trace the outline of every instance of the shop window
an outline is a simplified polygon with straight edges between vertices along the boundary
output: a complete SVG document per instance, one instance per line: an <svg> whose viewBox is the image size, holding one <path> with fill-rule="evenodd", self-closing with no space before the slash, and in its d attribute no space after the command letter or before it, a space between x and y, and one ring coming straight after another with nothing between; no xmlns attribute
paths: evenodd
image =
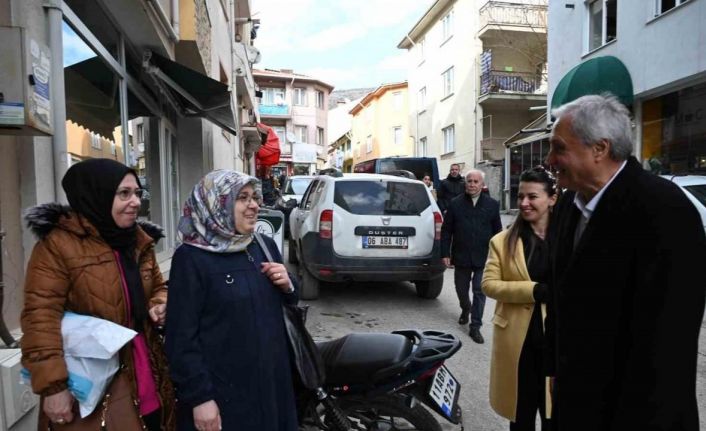
<svg viewBox="0 0 706 431"><path fill-rule="evenodd" d="M704 175L706 171L706 83L681 89L665 95L644 101L642 105L642 154L643 166L655 174L695 174Z"/></svg>
<svg viewBox="0 0 706 431"><path fill-rule="evenodd" d="M515 146L510 149L509 174L510 179L509 183L510 195L510 208L517 209L517 198L519 182L519 178L522 172L526 170L539 165L543 165L549 150L549 141L545 139Z"/></svg>
<svg viewBox="0 0 706 431"><path fill-rule="evenodd" d="M593 0L587 4L589 16L589 42L588 46L589 50L593 50L617 38L617 0Z"/></svg>

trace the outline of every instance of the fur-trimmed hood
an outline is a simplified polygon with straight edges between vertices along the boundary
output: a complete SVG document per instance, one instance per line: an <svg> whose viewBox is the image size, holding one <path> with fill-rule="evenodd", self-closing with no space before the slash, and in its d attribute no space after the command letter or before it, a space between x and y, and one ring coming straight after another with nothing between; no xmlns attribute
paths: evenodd
<svg viewBox="0 0 706 431"><path fill-rule="evenodd" d="M28 209L25 213L24 217L28 227L38 239L43 240L50 232L56 228L63 229L74 233L80 236L87 236L97 233L87 220L78 221L78 215L72 210L70 206L56 203L46 203ZM137 221L138 225L156 244L164 235L163 230L161 226L145 221Z"/></svg>

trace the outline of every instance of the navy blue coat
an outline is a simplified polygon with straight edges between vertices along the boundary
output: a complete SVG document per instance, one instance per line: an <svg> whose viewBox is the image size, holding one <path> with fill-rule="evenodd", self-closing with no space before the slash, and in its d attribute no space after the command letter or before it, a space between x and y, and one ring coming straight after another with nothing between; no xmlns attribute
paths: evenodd
<svg viewBox="0 0 706 431"><path fill-rule="evenodd" d="M283 294L260 271L260 263L266 259L255 240L246 248L255 261L250 263L246 252L226 253L213 253L188 245L180 245L173 255L169 284L169 297L166 327L166 350L169 361L170 373L177 391L177 430L194 430L192 407L213 399L220 409L223 431L297 431L297 421L289 348L283 318L282 303L297 303L297 293ZM282 258L271 238L264 237L274 259L282 263Z"/></svg>
<svg viewBox="0 0 706 431"><path fill-rule="evenodd" d="M470 268L484 268L487 259L490 239L497 233L503 230L499 212L499 203L484 193L481 193L475 207L470 196L465 193L452 199L445 214L441 232L441 249L442 257L451 257L452 263L456 266Z"/></svg>

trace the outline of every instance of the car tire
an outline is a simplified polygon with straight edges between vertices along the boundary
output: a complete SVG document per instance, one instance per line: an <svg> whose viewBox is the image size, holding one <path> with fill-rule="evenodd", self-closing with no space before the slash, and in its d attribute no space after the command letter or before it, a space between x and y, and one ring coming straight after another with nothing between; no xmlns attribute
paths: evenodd
<svg viewBox="0 0 706 431"><path fill-rule="evenodd" d="M437 298L440 294L442 290L443 284L443 276L428 280L418 280L414 282L415 284L417 296L422 298L429 299L433 299Z"/></svg>
<svg viewBox="0 0 706 431"><path fill-rule="evenodd" d="M290 239L288 242L288 262L291 264L297 264L298 262L296 250L297 244L296 246L296 242Z"/></svg>
<svg viewBox="0 0 706 431"><path fill-rule="evenodd" d="M313 276L309 270L302 266L301 269L301 278L300 299L307 300L312 300L317 299L319 295L320 281Z"/></svg>

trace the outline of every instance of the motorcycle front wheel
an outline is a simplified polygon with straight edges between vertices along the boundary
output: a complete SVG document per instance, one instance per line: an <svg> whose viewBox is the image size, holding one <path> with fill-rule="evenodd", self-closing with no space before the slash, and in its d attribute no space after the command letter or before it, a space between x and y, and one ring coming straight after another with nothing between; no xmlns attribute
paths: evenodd
<svg viewBox="0 0 706 431"><path fill-rule="evenodd" d="M426 431L442 431L441 427L437 420L418 402L413 408L407 405L403 397L396 395L388 395L372 399L339 399L339 406L351 423L351 430L372 431L405 431L409 430Z"/></svg>

